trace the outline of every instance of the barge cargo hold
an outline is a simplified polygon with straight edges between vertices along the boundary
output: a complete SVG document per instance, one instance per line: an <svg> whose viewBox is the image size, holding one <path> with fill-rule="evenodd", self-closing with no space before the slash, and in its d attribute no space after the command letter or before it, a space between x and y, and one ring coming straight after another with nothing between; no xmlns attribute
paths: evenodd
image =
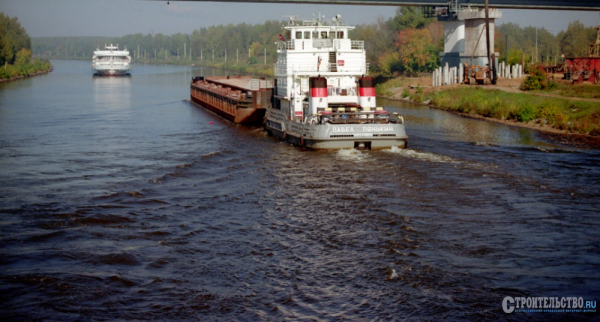
<svg viewBox="0 0 600 322"><path fill-rule="evenodd" d="M203 77L193 77L190 87L190 96L192 101L237 124L252 124L257 125L261 124L265 115L266 108L270 107L272 94L273 82L262 79L255 79L249 76L219 76Z"/></svg>

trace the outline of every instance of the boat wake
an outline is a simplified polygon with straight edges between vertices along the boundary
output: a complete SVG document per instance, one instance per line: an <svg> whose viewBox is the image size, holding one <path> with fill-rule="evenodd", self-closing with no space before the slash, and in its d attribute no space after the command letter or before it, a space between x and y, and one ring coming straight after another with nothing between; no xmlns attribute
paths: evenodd
<svg viewBox="0 0 600 322"><path fill-rule="evenodd" d="M340 159L346 160L350 160L359 162L363 162L369 160L370 156L368 152L363 151L355 149L341 149L337 151L336 157Z"/></svg>
<svg viewBox="0 0 600 322"><path fill-rule="evenodd" d="M403 156L412 158L424 161L432 162L445 163L460 163L460 161L446 156L431 153L423 152L419 152L412 149L403 149L395 147L390 148L392 149L386 150L382 150L389 153L399 154Z"/></svg>

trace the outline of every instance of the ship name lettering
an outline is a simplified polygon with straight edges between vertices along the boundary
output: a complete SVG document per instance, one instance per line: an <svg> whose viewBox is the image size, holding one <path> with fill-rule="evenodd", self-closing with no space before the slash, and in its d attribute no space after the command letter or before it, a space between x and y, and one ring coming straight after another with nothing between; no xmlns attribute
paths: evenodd
<svg viewBox="0 0 600 322"><path fill-rule="evenodd" d="M393 128L389 126L380 126L378 127L363 127L363 132L388 132L393 131Z"/></svg>
<svg viewBox="0 0 600 322"><path fill-rule="evenodd" d="M345 132L343 133L353 132L353 128L351 127L334 127L332 128L333 132Z"/></svg>

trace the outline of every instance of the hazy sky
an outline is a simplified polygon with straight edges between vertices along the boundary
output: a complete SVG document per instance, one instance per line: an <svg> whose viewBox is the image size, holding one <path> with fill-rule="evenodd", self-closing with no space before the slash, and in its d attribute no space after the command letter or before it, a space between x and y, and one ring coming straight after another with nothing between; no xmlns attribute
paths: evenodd
<svg viewBox="0 0 600 322"><path fill-rule="evenodd" d="M380 15L386 19L394 15L396 8L385 6L317 5L235 3L231 2L187 2L170 1L169 6L166 1L116 0L0 0L0 10L11 17L16 16L31 37L56 36L122 36L127 34L140 33L147 34L152 32L170 35L176 33L190 33L195 29L213 25L244 22L254 24L270 20L283 20L285 15L297 15L308 20L315 12L330 18L337 14L341 14L344 20L350 24L374 23ZM579 19L585 26L596 26L600 24L600 12L581 11L503 10L503 18L496 22L499 24L511 22L524 26L544 27L554 34L566 29L569 23Z"/></svg>

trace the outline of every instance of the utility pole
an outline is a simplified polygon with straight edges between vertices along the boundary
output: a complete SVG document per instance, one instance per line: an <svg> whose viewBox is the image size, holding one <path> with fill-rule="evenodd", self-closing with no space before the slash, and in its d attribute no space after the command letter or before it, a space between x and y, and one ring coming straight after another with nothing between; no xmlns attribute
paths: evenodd
<svg viewBox="0 0 600 322"><path fill-rule="evenodd" d="M266 65L266 46L264 49L264 65Z"/></svg>
<svg viewBox="0 0 600 322"><path fill-rule="evenodd" d="M536 47L535 60L537 63L538 55L538 27L536 27Z"/></svg>
<svg viewBox="0 0 600 322"><path fill-rule="evenodd" d="M497 80L495 64L495 54L490 55L490 40L489 15L488 0L486 0L485 5L485 21L486 37L487 51L488 61L491 72L490 79L491 77L491 82L492 84L496 84Z"/></svg>
<svg viewBox="0 0 600 322"><path fill-rule="evenodd" d="M239 49L236 49L236 64L238 64L239 60Z"/></svg>
<svg viewBox="0 0 600 322"><path fill-rule="evenodd" d="M214 48L212 51L212 59L214 62Z"/></svg>
<svg viewBox="0 0 600 322"><path fill-rule="evenodd" d="M186 43L184 43L184 60L186 57L187 50L186 47Z"/></svg>

